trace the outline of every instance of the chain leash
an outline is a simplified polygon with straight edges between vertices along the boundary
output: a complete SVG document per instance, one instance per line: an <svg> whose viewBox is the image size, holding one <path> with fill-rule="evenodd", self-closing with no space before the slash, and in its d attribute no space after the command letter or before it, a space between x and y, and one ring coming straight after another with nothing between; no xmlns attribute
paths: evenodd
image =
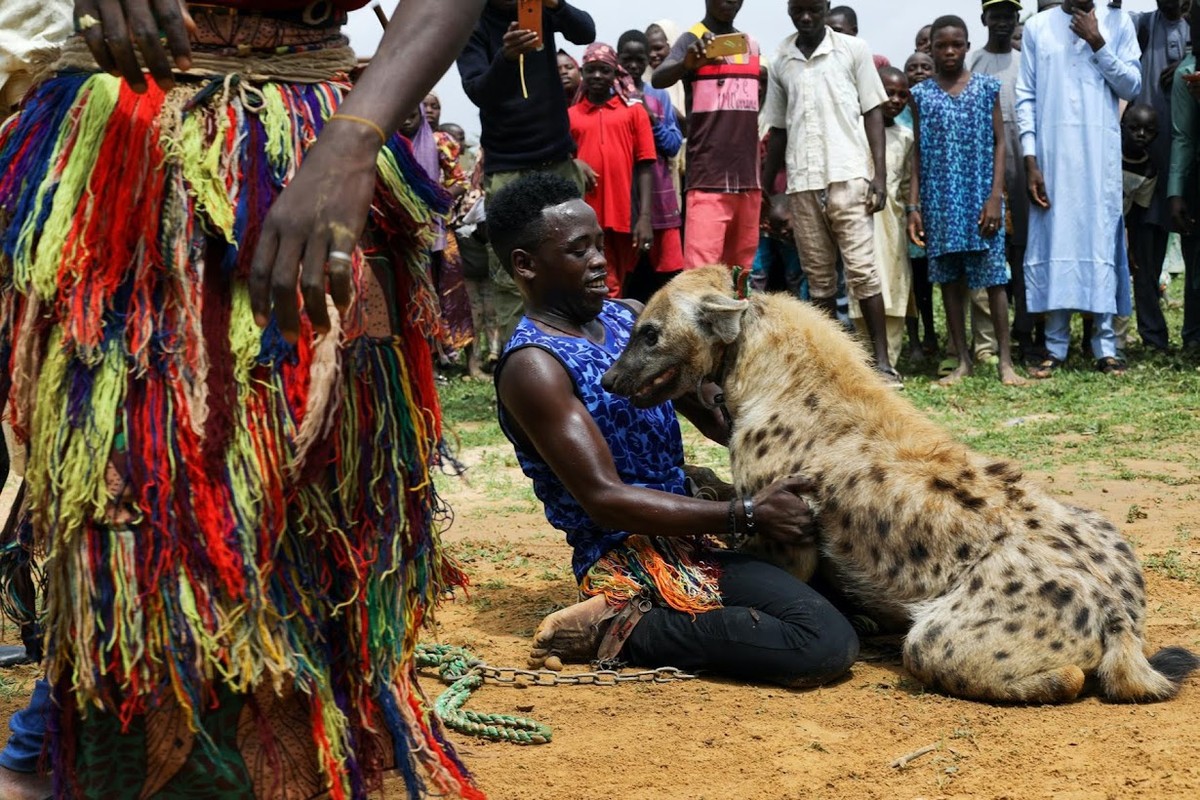
<svg viewBox="0 0 1200 800"><path fill-rule="evenodd" d="M534 670L490 666L464 648L448 645L421 644L417 646L415 657L418 668L435 669L440 679L450 685L434 702L434 711L448 728L472 736L521 744L543 744L551 742L552 732L550 727L528 718L503 714L489 714L462 709L472 692L481 687L486 680L505 685L538 686L614 686L625 683L667 683L692 679L696 676L673 667L662 667L650 670L623 672L610 668L614 664L598 664L594 671L565 674L546 669Z"/></svg>

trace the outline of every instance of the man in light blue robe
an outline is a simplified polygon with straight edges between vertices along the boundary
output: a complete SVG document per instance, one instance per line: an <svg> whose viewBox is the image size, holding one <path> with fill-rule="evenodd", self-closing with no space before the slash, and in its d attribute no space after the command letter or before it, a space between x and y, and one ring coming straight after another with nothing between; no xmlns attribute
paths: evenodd
<svg viewBox="0 0 1200 800"><path fill-rule="evenodd" d="M1122 161L1118 103L1135 99L1141 90L1140 50L1132 20L1118 8L1097 8L1094 0L1069 0L1036 15L1025 25L1020 72L1016 88L1016 111L1032 204L1025 264L1027 302L1030 313L1045 313L1048 359L1029 373L1035 377L1049 377L1068 356L1070 315L1074 311L1094 313L1096 322L1091 346L1099 368L1107 372L1121 371L1113 325L1115 316L1131 314L1129 276L1122 215Z"/></svg>

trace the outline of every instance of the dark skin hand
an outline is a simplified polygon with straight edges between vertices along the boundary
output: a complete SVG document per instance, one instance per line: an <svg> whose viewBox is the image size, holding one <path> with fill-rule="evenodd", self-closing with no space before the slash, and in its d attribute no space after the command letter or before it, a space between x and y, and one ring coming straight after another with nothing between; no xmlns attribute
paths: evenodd
<svg viewBox="0 0 1200 800"><path fill-rule="evenodd" d="M1071 13L1072 19L1070 25L1071 31L1088 43L1093 51L1097 51L1104 46L1105 41L1100 32L1098 21L1095 14L1094 5L1089 4L1089 8L1086 12L1077 6L1082 4L1076 4Z"/></svg>
<svg viewBox="0 0 1200 800"><path fill-rule="evenodd" d="M299 288L307 315L317 333L328 332L330 325L326 304L326 291L343 312L353 299L351 265L329 260L330 251L353 252L366 222L376 183L376 162L382 143L374 128L347 119L331 119L307 153L301 167L269 211L253 258L249 286L256 323L265 327L273 313L286 340L296 342L300 329ZM398 9L371 64L338 109L338 113L372 120L385 132L394 131L451 64L474 27L484 0L406 0Z"/></svg>
<svg viewBox="0 0 1200 800"><path fill-rule="evenodd" d="M1174 231L1182 234L1189 235L1193 232L1195 221L1183 197L1179 196L1173 196L1169 198L1169 207Z"/></svg>
<svg viewBox="0 0 1200 800"><path fill-rule="evenodd" d="M534 31L521 29L518 22L514 21L510 25L502 40L502 53L504 58L511 62L517 62L521 55L536 51L541 44L538 34ZM543 5L548 9L558 8L559 0L543 0Z"/></svg>
<svg viewBox="0 0 1200 800"><path fill-rule="evenodd" d="M715 37L710 31L689 46L683 59L678 61L666 60L654 72L651 79L651 83L655 88L666 89L678 82L686 75L702 67L718 62L708 57L706 48Z"/></svg>
<svg viewBox="0 0 1200 800"><path fill-rule="evenodd" d="M592 417L576 395L569 376L553 356L537 348L524 348L511 355L502 373L497 391L519 438L536 449L596 524L606 528L660 536L686 536L727 533L729 503L699 499L629 485L621 481L608 446ZM806 477L792 476L780 479L753 497L756 532L768 538L792 542L812 541L813 520L808 504L797 495L817 491L815 483ZM711 415L700 406L699 424L711 428ZM677 407L686 414L699 404L684 403Z"/></svg>
<svg viewBox="0 0 1200 800"><path fill-rule="evenodd" d="M1032 202L1044 209L1049 209L1051 205L1044 177L1035 156L1025 156L1025 166L1029 197Z"/></svg>
<svg viewBox="0 0 1200 800"><path fill-rule="evenodd" d="M195 30L195 25L181 0L76 0L74 9L75 19L80 21L86 16L100 22L81 29L81 35L100 68L107 72L124 78L133 91L140 93L147 89L145 77L138 64L135 50L140 52L153 80L161 89L168 90L175 85L172 69L187 70L191 65L189 32ZM165 48L160 38L160 32L166 43Z"/></svg>

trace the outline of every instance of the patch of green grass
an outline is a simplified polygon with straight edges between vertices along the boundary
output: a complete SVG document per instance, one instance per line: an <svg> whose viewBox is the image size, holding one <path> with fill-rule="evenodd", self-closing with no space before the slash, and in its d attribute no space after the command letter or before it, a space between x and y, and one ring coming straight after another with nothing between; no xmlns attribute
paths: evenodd
<svg viewBox="0 0 1200 800"><path fill-rule="evenodd" d="M1171 549L1162 554L1154 554L1145 556L1142 560L1144 569L1152 571L1171 579L1180 581L1200 583L1200 566L1190 562L1177 550Z"/></svg>

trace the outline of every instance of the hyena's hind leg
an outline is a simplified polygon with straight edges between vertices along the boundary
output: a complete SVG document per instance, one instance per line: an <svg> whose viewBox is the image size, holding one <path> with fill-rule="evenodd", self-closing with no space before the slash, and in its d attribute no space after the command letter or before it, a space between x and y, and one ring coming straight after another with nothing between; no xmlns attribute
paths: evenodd
<svg viewBox="0 0 1200 800"><path fill-rule="evenodd" d="M998 702L1035 703L1061 703L1076 699L1084 688L1086 674L1098 667L1101 652L1098 627L1069 606L1063 585L1027 584L1016 579L992 588L984 585L982 578L974 577L942 597L918 607L903 652L905 667L917 678L930 687L964 698ZM1060 592L1049 599L1043 595L1053 590ZM1061 609L1053 605L1062 600Z"/></svg>

